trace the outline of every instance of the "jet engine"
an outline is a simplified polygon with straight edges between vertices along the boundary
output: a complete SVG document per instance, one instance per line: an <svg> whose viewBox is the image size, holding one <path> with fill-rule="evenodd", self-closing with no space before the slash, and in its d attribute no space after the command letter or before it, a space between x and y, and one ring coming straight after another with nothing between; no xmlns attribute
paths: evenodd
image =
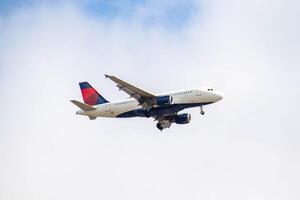
<svg viewBox="0 0 300 200"><path fill-rule="evenodd" d="M186 113L184 114L182 114L175 116L175 123L178 124L185 124L189 123L191 119L191 115Z"/></svg>
<svg viewBox="0 0 300 200"><path fill-rule="evenodd" d="M169 95L165 96L158 96L156 99L156 103L158 106L171 105L173 102L173 97Z"/></svg>

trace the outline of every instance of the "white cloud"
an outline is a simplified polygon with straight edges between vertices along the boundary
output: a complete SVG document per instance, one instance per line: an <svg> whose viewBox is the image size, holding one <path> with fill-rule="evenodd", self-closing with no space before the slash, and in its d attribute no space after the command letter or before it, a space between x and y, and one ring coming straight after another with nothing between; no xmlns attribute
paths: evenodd
<svg viewBox="0 0 300 200"><path fill-rule="evenodd" d="M211 1L199 3L203 12L194 18L185 31L171 32L161 27L145 28L139 20L127 22L120 20L109 23L90 18L71 4L60 7L44 5L17 11L0 21L0 87L2 94L0 101L2 113L0 117L0 199L201 199L298 199L300 195L296 184L300 177L299 138L298 114L299 110L299 62L297 57L299 50L299 28L294 24L299 15L295 10L300 5L295 1L264 1ZM114 84L104 79L103 73L115 74L153 92L206 85L212 85L225 93L225 99L221 102L206 108L206 116L202 117L197 109L189 110L193 117L191 124L184 126L175 125L162 134L157 131L153 121L145 119L99 119L92 121L75 115L76 108L69 103L70 99L81 99L77 83L87 79L110 100L127 97L115 88Z"/></svg>

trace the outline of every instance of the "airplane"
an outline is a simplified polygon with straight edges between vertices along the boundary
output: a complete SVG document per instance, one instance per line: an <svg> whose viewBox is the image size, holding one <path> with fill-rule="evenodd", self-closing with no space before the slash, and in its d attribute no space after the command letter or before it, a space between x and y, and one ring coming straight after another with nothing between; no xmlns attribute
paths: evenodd
<svg viewBox="0 0 300 200"><path fill-rule="evenodd" d="M200 107L200 115L204 115L203 106L214 103L221 100L224 97L222 93L213 89L214 88L207 87L196 89L191 89L173 92L169 92L155 95L137 87L114 76L108 75L105 74L105 78L112 80L120 90L128 94L129 98L125 100L114 102L110 102L101 95L87 82L81 82L79 83L84 103L76 100L71 100L71 102L81 109L75 113L81 115L88 116L91 121L98 117L117 118L145 117L147 118L152 117L157 122L156 126L161 132L163 129L170 128L172 123L179 124L188 124L191 120L191 115L187 113L178 113L186 108Z"/></svg>

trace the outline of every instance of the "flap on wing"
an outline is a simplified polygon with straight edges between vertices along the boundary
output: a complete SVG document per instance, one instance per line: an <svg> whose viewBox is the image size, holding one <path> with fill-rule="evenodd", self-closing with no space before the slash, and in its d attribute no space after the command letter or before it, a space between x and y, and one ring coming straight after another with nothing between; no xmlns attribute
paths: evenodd
<svg viewBox="0 0 300 200"><path fill-rule="evenodd" d="M119 79L120 78L114 77L116 76L105 75L105 77L110 79L116 83L118 88L126 93L131 97L135 98L136 99L141 103L148 99L152 99L156 96L148 92L136 87L131 84Z"/></svg>

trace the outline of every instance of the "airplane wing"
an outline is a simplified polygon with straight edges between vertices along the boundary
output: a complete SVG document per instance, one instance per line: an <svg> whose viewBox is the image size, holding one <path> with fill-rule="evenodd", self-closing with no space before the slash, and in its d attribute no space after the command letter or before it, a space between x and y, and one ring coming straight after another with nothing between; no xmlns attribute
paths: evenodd
<svg viewBox="0 0 300 200"><path fill-rule="evenodd" d="M104 76L107 78L108 78L116 83L118 88L126 93L131 97L135 98L144 109L148 109L152 108L155 102L155 100L156 96L150 93L122 80L114 76L106 75Z"/></svg>

